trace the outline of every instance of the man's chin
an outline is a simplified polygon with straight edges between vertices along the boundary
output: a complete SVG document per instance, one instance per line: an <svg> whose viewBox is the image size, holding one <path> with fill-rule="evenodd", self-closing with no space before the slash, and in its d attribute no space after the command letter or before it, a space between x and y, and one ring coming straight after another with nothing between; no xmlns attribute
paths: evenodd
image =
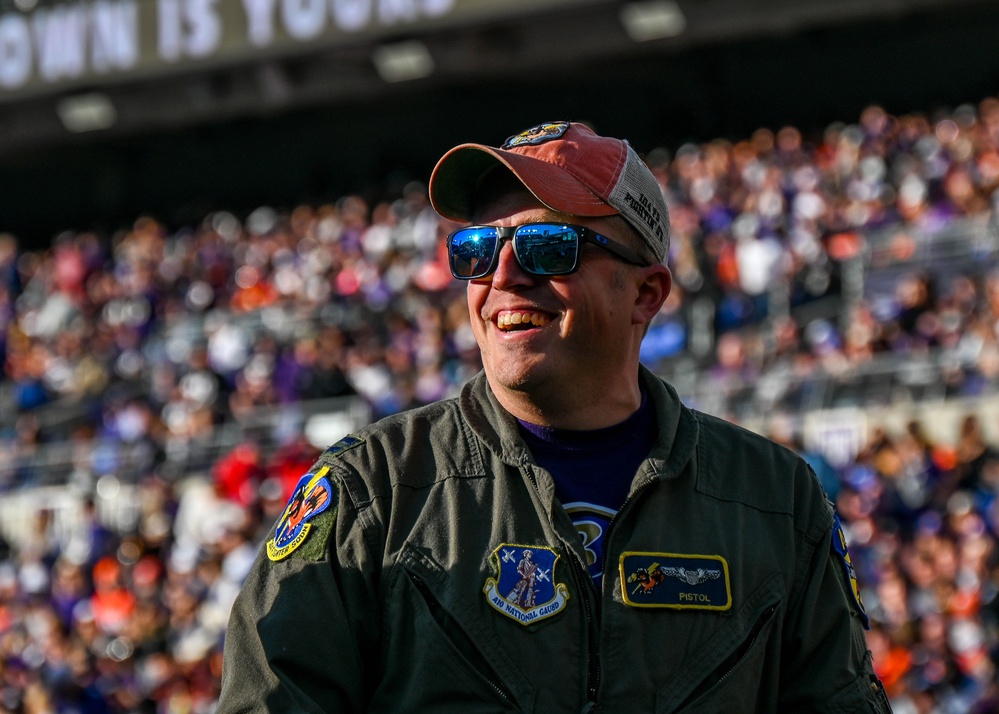
<svg viewBox="0 0 999 714"><path fill-rule="evenodd" d="M504 392L520 401L524 401L540 405L547 400L547 395L553 390L565 390L566 385L560 384L555 374L543 364L530 365L520 364L513 367L497 370L486 369L486 374L494 393Z"/></svg>

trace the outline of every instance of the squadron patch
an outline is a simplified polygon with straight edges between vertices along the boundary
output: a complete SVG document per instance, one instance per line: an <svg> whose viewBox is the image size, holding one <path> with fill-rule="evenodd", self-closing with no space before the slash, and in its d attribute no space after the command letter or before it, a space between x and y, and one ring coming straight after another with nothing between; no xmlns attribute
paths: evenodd
<svg viewBox="0 0 999 714"><path fill-rule="evenodd" d="M727 561L722 556L666 553L626 552L620 558L620 573L623 599L626 604L633 607L720 610L729 610L732 604L730 581Z"/></svg>
<svg viewBox="0 0 999 714"><path fill-rule="evenodd" d="M277 524L274 537L266 543L266 549L269 559L276 562L287 557L304 543L312 528L310 520L328 509L334 500L334 492L330 479L326 477L330 467L324 465L317 473L308 473L301 478L295 488L284 511Z"/></svg>
<svg viewBox="0 0 999 714"><path fill-rule="evenodd" d="M569 122L563 121L540 124L508 138L501 147L506 150L525 145L535 145L559 138L569 129Z"/></svg>
<svg viewBox="0 0 999 714"><path fill-rule="evenodd" d="M834 551L837 555L843 567L844 573L850 586L850 592L858 614L865 628L870 630L870 621L862 602L859 585L855 569L848 551L846 538L838 514L834 514L834 524L832 536L832 543Z"/></svg>
<svg viewBox="0 0 999 714"><path fill-rule="evenodd" d="M503 543L493 551L490 557L498 577L487 579L483 590L490 605L504 615L524 625L528 625L554 615L562 610L570 596L567 586L563 583L556 583L554 571L559 555L551 548L539 546L528 546Z"/></svg>

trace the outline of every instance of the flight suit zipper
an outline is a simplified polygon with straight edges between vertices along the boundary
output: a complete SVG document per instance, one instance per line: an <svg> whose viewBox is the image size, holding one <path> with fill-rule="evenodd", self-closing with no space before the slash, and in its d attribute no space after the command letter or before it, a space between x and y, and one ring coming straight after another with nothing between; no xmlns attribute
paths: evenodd
<svg viewBox="0 0 999 714"><path fill-rule="evenodd" d="M583 714L597 710L598 704L597 700L602 670L599 658L599 651L600 633L593 618L589 598L585 596L584 604L590 641L590 646L588 650L588 674L587 703L583 710ZM602 556L601 571L606 579L607 574L606 565L614 524L638 495L652 484L654 480L648 480L627 497L621 508L609 521L604 552ZM577 558L573 557L578 573L580 570L588 585L592 585L592 578L587 570L583 569ZM602 603L602 585L601 591L598 595L597 601Z"/></svg>
<svg viewBox="0 0 999 714"><path fill-rule="evenodd" d="M572 561L577 575L577 581L581 582L581 586L589 592L582 595L587 632L588 645L587 650L587 703L583 710L585 712L591 711L595 709L601 674L599 655L599 635L589 593L593 591L592 578L587 570L583 569L577 558L573 557Z"/></svg>
<svg viewBox="0 0 999 714"><path fill-rule="evenodd" d="M600 601L602 602L603 583L606 583L608 554L611 550L611 543L613 536L615 524L642 492L648 488L656 481L651 477L641 484L636 490L629 494L622 506L611 518L608 524L605 545L602 556L601 570L603 574ZM592 687L589 695L591 708L585 709L583 713L595 710L597 706L597 694L600 676L600 666L598 661ZM595 633L594 639L599 642L599 633Z"/></svg>
<svg viewBox="0 0 999 714"><path fill-rule="evenodd" d="M455 628L447 625L454 620L432 593L423 579L414 573L407 571L412 582L420 593L440 631L453 648L462 655L479 676L483 679L497 696L509 703L515 704L516 700L508 688L499 681L499 677L478 650L471 638L464 637L460 643L453 635Z"/></svg>
<svg viewBox="0 0 999 714"><path fill-rule="evenodd" d="M582 710L583 714L596 711L598 707L598 694L602 671L599 654L600 632L593 613L589 593L593 593L593 582L588 570L584 569L571 546L569 549L577 576L577 580L582 580L583 587L587 592L583 598L588 637L587 660L587 701ZM604 550L601 571L606 575L606 565L613 525L642 491L652 485L655 479L649 479L627 497L621 508L611 519L608 525L607 546ZM538 488L532 472L528 469L533 485ZM597 593L597 603L602 602L602 586L601 593Z"/></svg>
<svg viewBox="0 0 999 714"><path fill-rule="evenodd" d="M611 518L607 527L606 543L602 557L601 572L606 576L607 555L611 552L611 541L613 537L614 530L614 526L623 516L632 503L637 500L640 494L656 482L656 478L649 478L639 485L637 489L630 493L621 507Z"/></svg>
<svg viewBox="0 0 999 714"><path fill-rule="evenodd" d="M573 569L583 605L587 639L586 646L587 657L586 666L586 701L582 712L593 712L596 708L596 699L600 681L599 636L597 619L594 613L593 601L594 585L588 570L582 565L572 545L560 537L562 543ZM521 459L521 467L528 477L537 494L541 493L531 462L525 454ZM557 535L558 529L549 514L549 525Z"/></svg>
<svg viewBox="0 0 999 714"><path fill-rule="evenodd" d="M773 616L777 609L777 605L771 605L761 613L748 636L742 643L739 648L723 661L716 670L699 685L676 709L678 712L704 694L725 682L746 658L755 645L760 633Z"/></svg>

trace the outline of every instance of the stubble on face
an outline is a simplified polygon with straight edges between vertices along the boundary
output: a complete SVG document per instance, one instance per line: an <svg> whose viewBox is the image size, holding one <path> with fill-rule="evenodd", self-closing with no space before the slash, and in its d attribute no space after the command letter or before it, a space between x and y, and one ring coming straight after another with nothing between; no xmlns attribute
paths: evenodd
<svg viewBox="0 0 999 714"><path fill-rule="evenodd" d="M631 391L620 384L632 334L623 314L629 267L589 245L578 273L560 278L543 279L524 273L512 254L511 246L504 244L496 272L486 279L468 283L469 311L486 374L501 403L515 415L537 423L552 423L558 419L551 415L591 408L608 393L624 395ZM580 219L558 214L543 206L523 187L492 196L474 216L475 223L507 226L536 221L553 220L576 223L585 222L600 232L608 232L603 219ZM517 312L529 313L536 310L544 316L545 324L508 330L499 328L497 316Z"/></svg>

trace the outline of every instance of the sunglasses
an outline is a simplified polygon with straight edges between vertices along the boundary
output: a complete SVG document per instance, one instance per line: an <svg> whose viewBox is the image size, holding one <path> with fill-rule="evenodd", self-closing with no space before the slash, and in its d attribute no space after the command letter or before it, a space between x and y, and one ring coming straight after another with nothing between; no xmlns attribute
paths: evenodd
<svg viewBox="0 0 999 714"><path fill-rule="evenodd" d="M512 239L514 254L520 266L526 273L537 276L561 276L576 272L580 265L583 243L592 243L601 247L628 263L643 266L647 263L634 251L584 226L559 223L529 223L514 227L472 226L453 231L448 237L448 253L451 272L456 279L469 280L485 277L495 270L502 241Z"/></svg>

